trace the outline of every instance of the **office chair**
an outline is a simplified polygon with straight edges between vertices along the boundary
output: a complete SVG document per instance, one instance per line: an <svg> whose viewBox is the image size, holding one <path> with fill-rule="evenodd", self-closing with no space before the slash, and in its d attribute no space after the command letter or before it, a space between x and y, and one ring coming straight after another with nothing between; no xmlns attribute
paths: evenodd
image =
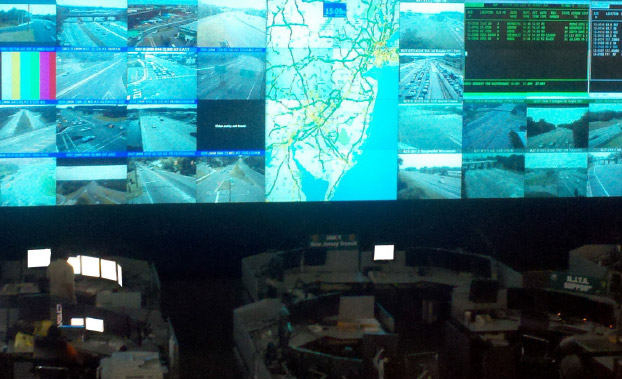
<svg viewBox="0 0 622 379"><path fill-rule="evenodd" d="M560 377L563 379L583 379L587 376L584 368L581 359L578 355L570 355L565 357L561 360L560 367Z"/></svg>
<svg viewBox="0 0 622 379"><path fill-rule="evenodd" d="M69 369L65 367L41 366L36 366L34 370L37 378L42 379L69 379Z"/></svg>
<svg viewBox="0 0 622 379"><path fill-rule="evenodd" d="M59 331L53 326L49 331L48 338L39 338L35 339L33 358L35 365L34 371L39 379L68 379L70 374L70 359L67 353L67 343L61 339L58 339Z"/></svg>
<svg viewBox="0 0 622 379"><path fill-rule="evenodd" d="M520 337L519 344L520 357L519 362L520 371L529 375L534 378L548 378L557 371L556 361L553 356L551 346L551 340L534 335L522 333Z"/></svg>

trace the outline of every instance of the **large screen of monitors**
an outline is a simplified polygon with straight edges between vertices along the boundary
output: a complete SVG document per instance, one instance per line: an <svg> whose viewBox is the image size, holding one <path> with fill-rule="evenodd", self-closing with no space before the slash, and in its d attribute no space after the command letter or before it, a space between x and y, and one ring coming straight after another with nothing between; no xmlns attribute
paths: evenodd
<svg viewBox="0 0 622 379"><path fill-rule="evenodd" d="M622 196L622 4L616 1L502 0L487 2L443 0L234 0L0 0L0 206L180 203L273 202L427 199Z"/></svg>

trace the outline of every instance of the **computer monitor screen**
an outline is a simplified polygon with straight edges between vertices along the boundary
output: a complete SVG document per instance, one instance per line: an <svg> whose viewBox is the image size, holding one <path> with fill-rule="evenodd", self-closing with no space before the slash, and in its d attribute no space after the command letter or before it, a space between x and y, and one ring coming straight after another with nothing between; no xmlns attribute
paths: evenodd
<svg viewBox="0 0 622 379"><path fill-rule="evenodd" d="M499 282L495 280L483 279L473 279L471 283L469 296L469 300L475 303L496 303L498 298Z"/></svg>
<svg viewBox="0 0 622 379"><path fill-rule="evenodd" d="M101 277L104 279L112 280L113 281L117 281L117 266L116 262L108 260L101 259Z"/></svg>
<svg viewBox="0 0 622 379"><path fill-rule="evenodd" d="M69 257L67 260L67 261L73 268L75 276L76 275L80 275L81 273L81 260L80 256L75 256L73 257Z"/></svg>
<svg viewBox="0 0 622 379"><path fill-rule="evenodd" d="M620 0L196 0L6 0L0 7L0 207L120 204L287 202L436 199L622 197L622 129L621 10Z"/></svg>
<svg viewBox="0 0 622 379"><path fill-rule="evenodd" d="M390 261L394 259L394 245L376 245L374 248L374 261Z"/></svg>
<svg viewBox="0 0 622 379"><path fill-rule="evenodd" d="M100 319L86 317L85 320L85 326L86 330L98 332L103 333L104 331L104 320Z"/></svg>
<svg viewBox="0 0 622 379"><path fill-rule="evenodd" d="M51 258L51 249L34 249L28 250L27 257L27 262L28 268L46 267L50 264Z"/></svg>
<svg viewBox="0 0 622 379"><path fill-rule="evenodd" d="M117 281L120 287L123 287L123 283L122 268L118 263L117 266Z"/></svg>
<svg viewBox="0 0 622 379"><path fill-rule="evenodd" d="M81 256L81 269L82 275L87 276L96 277L100 277L100 259L98 258L85 256Z"/></svg>
<svg viewBox="0 0 622 379"><path fill-rule="evenodd" d="M375 298L372 296L341 296L340 299L338 313L338 318L341 320L369 319L374 317L375 303Z"/></svg>
<svg viewBox="0 0 622 379"><path fill-rule="evenodd" d="M84 318L71 318L70 323L71 326L78 327L83 327L85 326L85 322Z"/></svg>

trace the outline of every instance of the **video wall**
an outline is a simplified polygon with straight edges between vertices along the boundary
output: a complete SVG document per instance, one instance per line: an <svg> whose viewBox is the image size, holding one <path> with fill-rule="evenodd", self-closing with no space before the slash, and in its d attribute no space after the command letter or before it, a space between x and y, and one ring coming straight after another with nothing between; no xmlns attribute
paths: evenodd
<svg viewBox="0 0 622 379"><path fill-rule="evenodd" d="M524 1L273 0L0 0L0 206L180 203L275 202L429 199L622 196L622 4L618 1Z"/></svg>

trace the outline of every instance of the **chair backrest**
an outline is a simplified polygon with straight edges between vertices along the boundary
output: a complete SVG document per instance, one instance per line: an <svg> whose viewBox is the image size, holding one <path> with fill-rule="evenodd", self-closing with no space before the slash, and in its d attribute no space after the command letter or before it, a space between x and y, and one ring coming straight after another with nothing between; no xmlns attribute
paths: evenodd
<svg viewBox="0 0 622 379"><path fill-rule="evenodd" d="M37 376L37 378L44 379L67 379L69 376L69 369L65 367L41 366L35 366L35 373Z"/></svg>
<svg viewBox="0 0 622 379"><path fill-rule="evenodd" d="M41 361L42 363L55 362L59 362L67 359L67 345L65 341L61 340L52 340L43 338L35 339L33 357L37 361ZM56 366L56 363L54 363L50 366ZM42 367L48 367L45 363Z"/></svg>
<svg viewBox="0 0 622 379"><path fill-rule="evenodd" d="M526 357L535 358L543 358L548 357L549 351L550 341L544 338L532 335L527 334L523 334L521 337L521 355Z"/></svg>

